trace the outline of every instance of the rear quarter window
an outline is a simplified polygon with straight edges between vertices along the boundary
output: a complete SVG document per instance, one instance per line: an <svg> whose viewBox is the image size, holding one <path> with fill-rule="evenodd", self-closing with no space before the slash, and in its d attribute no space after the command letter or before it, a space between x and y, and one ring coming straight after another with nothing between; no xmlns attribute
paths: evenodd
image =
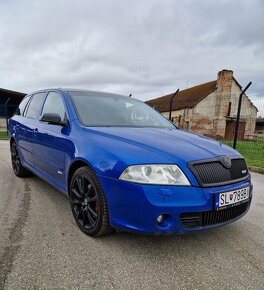
<svg viewBox="0 0 264 290"><path fill-rule="evenodd" d="M23 115L23 114L28 103L30 98L30 96L26 96L21 102L17 108L14 114L17 115Z"/></svg>

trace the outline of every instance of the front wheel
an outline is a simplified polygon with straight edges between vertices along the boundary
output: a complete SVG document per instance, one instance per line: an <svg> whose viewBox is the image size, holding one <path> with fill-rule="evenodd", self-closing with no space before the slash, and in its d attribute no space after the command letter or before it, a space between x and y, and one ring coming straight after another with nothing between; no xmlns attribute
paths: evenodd
<svg viewBox="0 0 264 290"><path fill-rule="evenodd" d="M94 173L90 168L85 166L78 169L76 171L71 179L69 197L70 195L71 208L74 218L77 224L82 231L86 234L92 236L98 236L106 234L112 231L109 223L109 219L107 203L104 194L102 187L97 177Z"/></svg>

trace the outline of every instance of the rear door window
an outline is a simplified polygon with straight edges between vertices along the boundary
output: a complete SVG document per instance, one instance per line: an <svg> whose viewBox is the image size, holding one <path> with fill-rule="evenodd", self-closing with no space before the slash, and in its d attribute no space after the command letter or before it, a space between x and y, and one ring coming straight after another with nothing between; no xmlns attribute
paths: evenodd
<svg viewBox="0 0 264 290"><path fill-rule="evenodd" d="M29 104L27 111L25 116L29 118L33 118L34 119L38 117L44 101L45 100L46 92L42 92L34 95L33 96L30 103Z"/></svg>

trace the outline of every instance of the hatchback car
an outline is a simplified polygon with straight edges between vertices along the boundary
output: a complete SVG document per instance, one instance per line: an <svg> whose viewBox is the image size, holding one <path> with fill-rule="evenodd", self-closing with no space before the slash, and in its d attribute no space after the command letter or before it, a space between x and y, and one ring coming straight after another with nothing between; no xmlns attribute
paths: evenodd
<svg viewBox="0 0 264 290"><path fill-rule="evenodd" d="M202 136L186 132L179 129L157 112L141 101L127 97L108 93L65 89L48 89L29 94L23 99L14 115L9 122L11 156L14 173L19 177L23 177L32 172L69 196L72 213L77 224L84 233L93 236L105 234L115 229L144 233L159 234L188 233L210 229L233 222L243 216L249 209L252 196L252 186L246 162L238 152L221 143Z"/></svg>

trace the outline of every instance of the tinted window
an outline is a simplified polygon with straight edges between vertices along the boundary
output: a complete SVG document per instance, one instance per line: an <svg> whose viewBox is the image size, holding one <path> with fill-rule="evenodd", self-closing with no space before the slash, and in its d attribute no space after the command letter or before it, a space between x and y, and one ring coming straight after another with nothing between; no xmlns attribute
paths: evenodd
<svg viewBox="0 0 264 290"><path fill-rule="evenodd" d="M169 128L175 128L173 125L157 112L144 103L140 101L127 97L103 93L79 92L69 92L73 101L80 120L85 126L101 126L146 127Z"/></svg>
<svg viewBox="0 0 264 290"><path fill-rule="evenodd" d="M23 113L30 98L30 96L26 96L21 102L15 112L15 115L23 115Z"/></svg>
<svg viewBox="0 0 264 290"><path fill-rule="evenodd" d="M44 101L46 95L45 91L44 93L38 93L34 95L32 100L31 101L29 105L26 113L26 117L32 118L36 118L39 114L40 109Z"/></svg>
<svg viewBox="0 0 264 290"><path fill-rule="evenodd" d="M58 93L54 92L50 92L47 97L43 108L42 115L45 113L57 113L61 117L61 121L65 119L65 109L64 104L62 98Z"/></svg>

